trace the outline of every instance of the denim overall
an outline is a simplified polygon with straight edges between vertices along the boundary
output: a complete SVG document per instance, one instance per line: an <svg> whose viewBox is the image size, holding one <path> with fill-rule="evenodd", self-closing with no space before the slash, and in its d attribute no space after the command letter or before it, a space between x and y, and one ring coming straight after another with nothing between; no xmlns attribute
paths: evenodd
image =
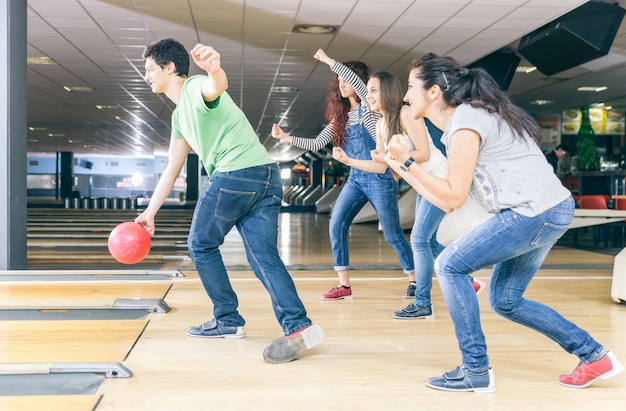
<svg viewBox="0 0 626 411"><path fill-rule="evenodd" d="M414 271L413 257L411 248L400 225L398 209L398 186L389 169L382 174L367 172L353 167L350 171L348 178L333 207L330 223L330 238L335 271L349 270L348 235L349 229L353 220L365 204L369 201L377 212L386 242L395 249L404 272L411 275ZM359 123L346 128L346 141L342 148L350 158L363 160L371 160L371 150L376 149L376 143L362 122L362 109L359 105Z"/></svg>

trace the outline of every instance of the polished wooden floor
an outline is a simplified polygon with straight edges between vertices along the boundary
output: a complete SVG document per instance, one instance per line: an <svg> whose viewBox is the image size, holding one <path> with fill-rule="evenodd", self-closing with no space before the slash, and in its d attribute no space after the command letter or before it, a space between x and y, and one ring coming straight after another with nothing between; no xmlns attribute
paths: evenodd
<svg viewBox="0 0 626 411"><path fill-rule="evenodd" d="M455 367L461 361L449 316L436 281L432 293L436 319L407 321L391 319L391 313L409 303L400 297L407 283L394 254L373 223L353 226L350 234L354 301L319 301L319 295L336 284L328 238L328 216L308 213L281 213L279 241L280 252L293 277L311 318L325 329L325 341L293 363L274 365L263 362L262 351L271 340L281 335L265 291L249 270L238 233L230 233L222 251L240 299L240 310L247 320L245 340L195 339L185 335L186 327L210 320L212 307L184 248L185 234L179 229L189 224L189 210L165 210L159 217L153 250L144 263L129 267L113 262L106 250L106 234L115 223L132 218L132 212L85 211L36 210L29 213L29 270L40 277L0 282L2 309L33 307L48 309L107 305L115 298L162 297L173 310L165 314L150 314L145 321L119 320L119 328L111 321L57 321L48 324L30 321L1 321L3 346L0 357L5 369L10 363L107 360L120 361L134 373L131 378L106 378L96 394L73 396L0 396L0 410L128 411L169 410L519 410L622 410L626 405L626 373L578 391L557 384L559 374L571 372L578 360L539 334L498 317L488 308L486 292L478 296L497 389L493 394L439 392L425 387L426 379ZM567 243L554 247L526 295L547 303L587 330L626 363L626 307L610 300L613 257L610 253L569 248ZM91 269L104 276L131 270L178 270L185 275L164 281L120 280L67 281L67 277ZM476 276L488 282L490 272L481 269ZM67 274L62 281L55 280L55 274ZM130 342L126 332L135 335Z"/></svg>

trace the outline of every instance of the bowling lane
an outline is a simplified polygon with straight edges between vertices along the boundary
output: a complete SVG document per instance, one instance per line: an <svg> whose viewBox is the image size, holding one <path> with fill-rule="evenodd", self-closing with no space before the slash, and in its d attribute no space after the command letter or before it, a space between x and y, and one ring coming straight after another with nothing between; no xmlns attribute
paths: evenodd
<svg viewBox="0 0 626 411"><path fill-rule="evenodd" d="M28 396L0 397L0 410L39 411L43 410L48 411L88 411L95 410L97 405L101 398L101 395L94 395L78 396L72 395L56 396L49 395L45 396Z"/></svg>
<svg viewBox="0 0 626 411"><path fill-rule="evenodd" d="M171 286L171 281L125 281L121 282L111 281L101 281L59 282L55 281L17 282L1 282L0 293L0 309L31 309L110 308L114 306L116 300L120 298L146 299L163 298Z"/></svg>
<svg viewBox="0 0 626 411"><path fill-rule="evenodd" d="M36 264L54 264L60 261L69 261L79 263L107 263L124 265L115 261L108 251L108 237L114 227L123 222L131 222L138 214L139 210L105 210L81 209L77 210L55 209L28 209L27 248L29 268ZM165 256L187 257L186 241L193 210L179 209L177 210L161 210L156 219L157 232L151 239L151 250L141 264L162 264Z"/></svg>
<svg viewBox="0 0 626 411"><path fill-rule="evenodd" d="M38 271L0 272L0 311L11 320L0 321L0 333L3 337L3 347L0 351L0 381L4 382L0 390L0 409L33 410L94 410L102 396L94 396L105 378L102 369L115 370L128 356L154 316L148 311L142 318L108 318L104 316L93 315L77 320L72 317L50 322L48 314L79 311L85 308L125 314L133 309L116 309L120 300L139 302L146 300L163 300L180 273L171 272L161 276L140 270L132 271ZM65 402L68 391L80 400ZM35 313L28 319L23 319L25 310ZM1 408L4 403L10 408ZM57 370L62 363L62 371Z"/></svg>
<svg viewBox="0 0 626 411"><path fill-rule="evenodd" d="M0 362L4 375L10 369L12 364L45 364L61 362L119 362L124 360L147 325L149 320L101 320L97 321L0 321L0 333L4 341L3 348L0 352ZM21 371L24 367L20 366L15 368Z"/></svg>

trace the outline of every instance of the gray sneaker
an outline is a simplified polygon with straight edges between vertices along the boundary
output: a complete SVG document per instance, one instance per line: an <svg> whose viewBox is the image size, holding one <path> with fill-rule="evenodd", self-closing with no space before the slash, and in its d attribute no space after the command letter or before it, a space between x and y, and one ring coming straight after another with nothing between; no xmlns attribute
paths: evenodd
<svg viewBox="0 0 626 411"><path fill-rule="evenodd" d="M323 329L318 325L311 325L289 335L276 339L266 347L263 353L264 359L269 363L283 363L292 361L298 358L303 351L317 346L322 340L324 336Z"/></svg>
<svg viewBox="0 0 626 411"><path fill-rule="evenodd" d="M395 313L391 316L396 319L417 319L434 318L434 314L433 310L432 305L426 307L422 307L418 306L413 302L406 307L399 311L393 312Z"/></svg>
<svg viewBox="0 0 626 411"><path fill-rule="evenodd" d="M455 369L447 372L440 377L435 377L429 378L426 385L431 388L448 391L471 391L479 393L495 392L495 387L494 374L491 368L486 372L478 374L465 369L463 366L459 366Z"/></svg>
<svg viewBox="0 0 626 411"><path fill-rule="evenodd" d="M246 335L242 326L228 326L218 323L214 318L208 322L203 323L199 326L190 326L187 332L187 336L209 338L244 338Z"/></svg>

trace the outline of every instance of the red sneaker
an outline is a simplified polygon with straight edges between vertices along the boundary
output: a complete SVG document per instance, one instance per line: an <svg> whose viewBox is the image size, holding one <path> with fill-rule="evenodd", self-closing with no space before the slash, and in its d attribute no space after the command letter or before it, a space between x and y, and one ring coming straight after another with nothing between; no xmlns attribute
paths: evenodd
<svg viewBox="0 0 626 411"><path fill-rule="evenodd" d="M480 294L485 287L486 285L486 283L480 280L478 280L474 278L472 278L472 284L476 295Z"/></svg>
<svg viewBox="0 0 626 411"><path fill-rule="evenodd" d="M321 300L338 300L342 299L351 300L352 298L352 292L351 287L345 287L341 285L338 285L327 292L320 297Z"/></svg>
<svg viewBox="0 0 626 411"><path fill-rule="evenodd" d="M567 375L561 375L558 382L562 385L574 388L585 388L594 382L599 379L606 379L614 376L618 374L623 370L624 366L621 364L613 353L609 351L606 355L599 360L592 362L580 362L571 374Z"/></svg>

